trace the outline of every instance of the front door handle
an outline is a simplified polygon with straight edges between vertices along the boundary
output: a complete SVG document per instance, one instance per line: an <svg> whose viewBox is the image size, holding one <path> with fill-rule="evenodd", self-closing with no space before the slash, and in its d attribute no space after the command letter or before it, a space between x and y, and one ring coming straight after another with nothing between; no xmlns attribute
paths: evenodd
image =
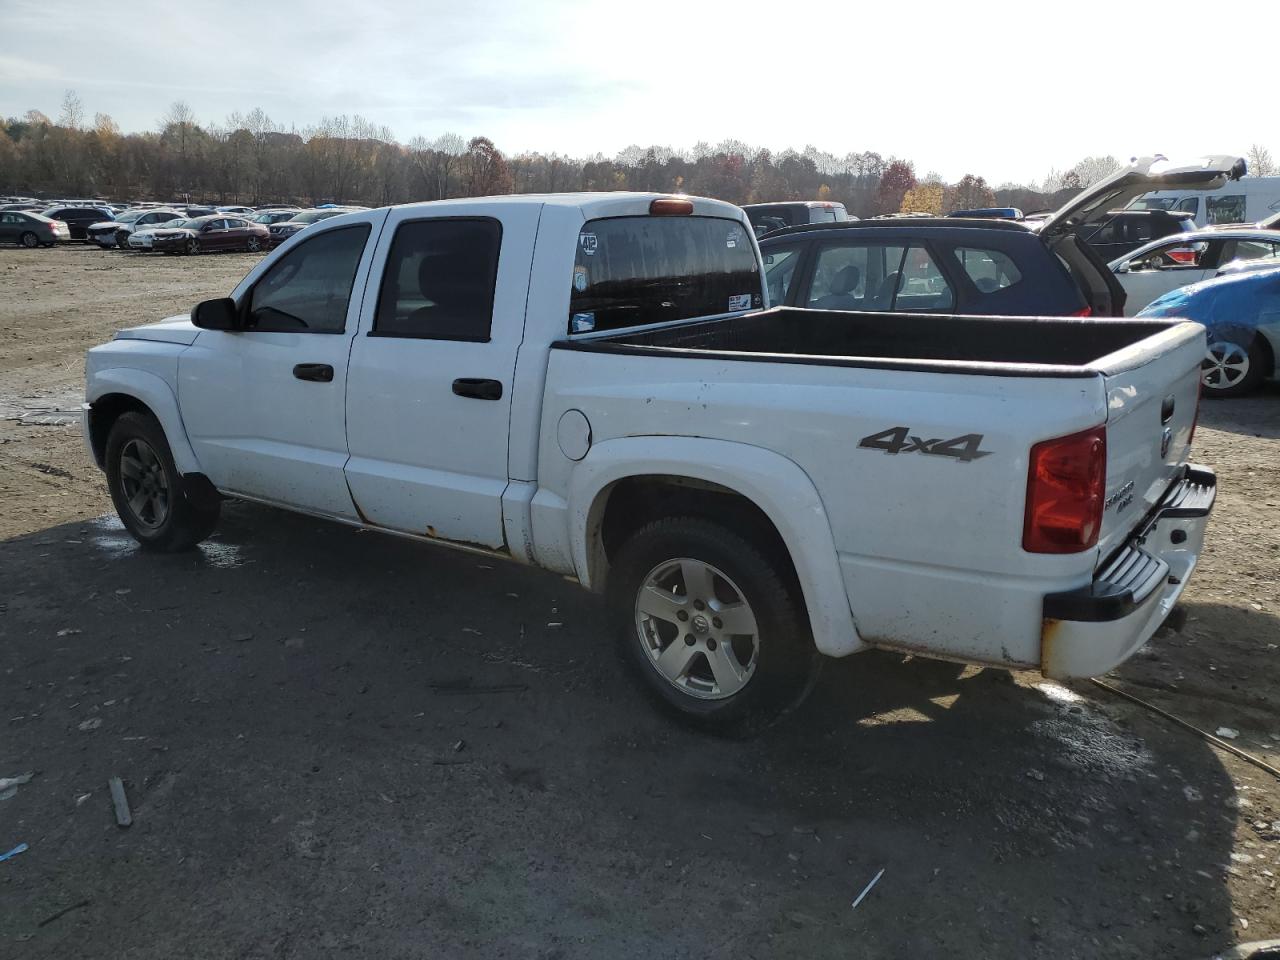
<svg viewBox="0 0 1280 960"><path fill-rule="evenodd" d="M327 383L332 381L334 377L334 370L331 365L320 363L303 363L293 366L293 372L294 377L301 380Z"/></svg>
<svg viewBox="0 0 1280 960"><path fill-rule="evenodd" d="M503 392L503 387L500 381L492 379L476 378L458 378L453 381L452 390L455 395L462 397L496 401L501 399Z"/></svg>

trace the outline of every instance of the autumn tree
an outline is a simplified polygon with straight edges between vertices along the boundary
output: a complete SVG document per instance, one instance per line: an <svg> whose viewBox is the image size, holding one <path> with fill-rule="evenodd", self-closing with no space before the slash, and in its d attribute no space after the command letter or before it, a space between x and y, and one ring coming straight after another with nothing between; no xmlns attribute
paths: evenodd
<svg viewBox="0 0 1280 960"><path fill-rule="evenodd" d="M489 138L477 136L470 140L464 157L466 169L468 192L470 196L485 196L502 194L511 191L512 177L505 159Z"/></svg>
<svg viewBox="0 0 1280 960"><path fill-rule="evenodd" d="M957 183L947 189L943 207L948 211L985 208L993 206L996 198L983 177L966 174Z"/></svg>
<svg viewBox="0 0 1280 960"><path fill-rule="evenodd" d="M906 191L900 207L900 212L907 213L928 213L936 216L943 214L944 196L944 188L942 184L937 182L924 182Z"/></svg>
<svg viewBox="0 0 1280 960"><path fill-rule="evenodd" d="M876 207L878 213L894 213L901 210L903 199L908 191L916 187L917 183L913 166L910 162L896 159L889 163L880 179L876 195Z"/></svg>

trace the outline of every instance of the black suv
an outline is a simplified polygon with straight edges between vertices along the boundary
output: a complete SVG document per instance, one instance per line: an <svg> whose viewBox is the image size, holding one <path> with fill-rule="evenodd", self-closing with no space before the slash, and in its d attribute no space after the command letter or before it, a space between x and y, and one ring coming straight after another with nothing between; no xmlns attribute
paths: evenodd
<svg viewBox="0 0 1280 960"><path fill-rule="evenodd" d="M788 227L759 240L771 304L825 309L1023 316L1123 315L1124 292L1102 260L1071 233L1054 245L1019 222L986 219L902 218Z"/></svg>
<svg viewBox="0 0 1280 960"><path fill-rule="evenodd" d="M51 219L63 221L67 224L71 239L84 241L88 239L87 230L90 225L112 217L113 213L110 209L103 207L55 206L42 211L42 215Z"/></svg>
<svg viewBox="0 0 1280 960"><path fill-rule="evenodd" d="M1122 316L1126 293L1098 251L1085 241L1117 219L1114 213L1145 193L1162 189L1213 190L1246 174L1244 159L1216 154L1178 165L1160 156L1144 157L1091 185L1036 225L1009 220L915 217L794 225L759 239L771 304L824 309L1030 316Z"/></svg>
<svg viewBox="0 0 1280 960"><path fill-rule="evenodd" d="M1104 261L1110 262L1152 241L1181 232L1189 232L1196 229L1194 215L1186 212L1126 209L1109 211L1106 219L1097 224L1089 224L1077 230L1078 235L1097 251Z"/></svg>

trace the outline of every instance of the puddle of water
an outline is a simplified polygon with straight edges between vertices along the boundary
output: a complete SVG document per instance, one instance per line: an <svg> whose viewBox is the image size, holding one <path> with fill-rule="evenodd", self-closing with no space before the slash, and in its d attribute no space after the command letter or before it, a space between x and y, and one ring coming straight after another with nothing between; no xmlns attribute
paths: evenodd
<svg viewBox="0 0 1280 960"><path fill-rule="evenodd" d="M105 515L88 522L95 532L89 538L89 544L110 559L122 559L136 554L141 549L136 541L128 534L119 518L114 515ZM206 566L216 569L234 569L252 562L245 557L240 545L214 541L207 541L197 545L197 550Z"/></svg>

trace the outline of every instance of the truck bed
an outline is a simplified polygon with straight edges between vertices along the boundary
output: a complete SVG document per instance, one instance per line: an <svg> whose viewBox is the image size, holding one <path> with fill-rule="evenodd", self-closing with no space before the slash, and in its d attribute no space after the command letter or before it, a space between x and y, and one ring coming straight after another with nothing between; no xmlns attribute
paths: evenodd
<svg viewBox="0 0 1280 960"><path fill-rule="evenodd" d="M943 371L969 368L987 375L1094 376L1126 368L1125 352L1147 338L1174 329L1179 321L965 316L815 310L781 307L742 316L703 320L556 343L559 348L636 354L685 355Z"/></svg>

